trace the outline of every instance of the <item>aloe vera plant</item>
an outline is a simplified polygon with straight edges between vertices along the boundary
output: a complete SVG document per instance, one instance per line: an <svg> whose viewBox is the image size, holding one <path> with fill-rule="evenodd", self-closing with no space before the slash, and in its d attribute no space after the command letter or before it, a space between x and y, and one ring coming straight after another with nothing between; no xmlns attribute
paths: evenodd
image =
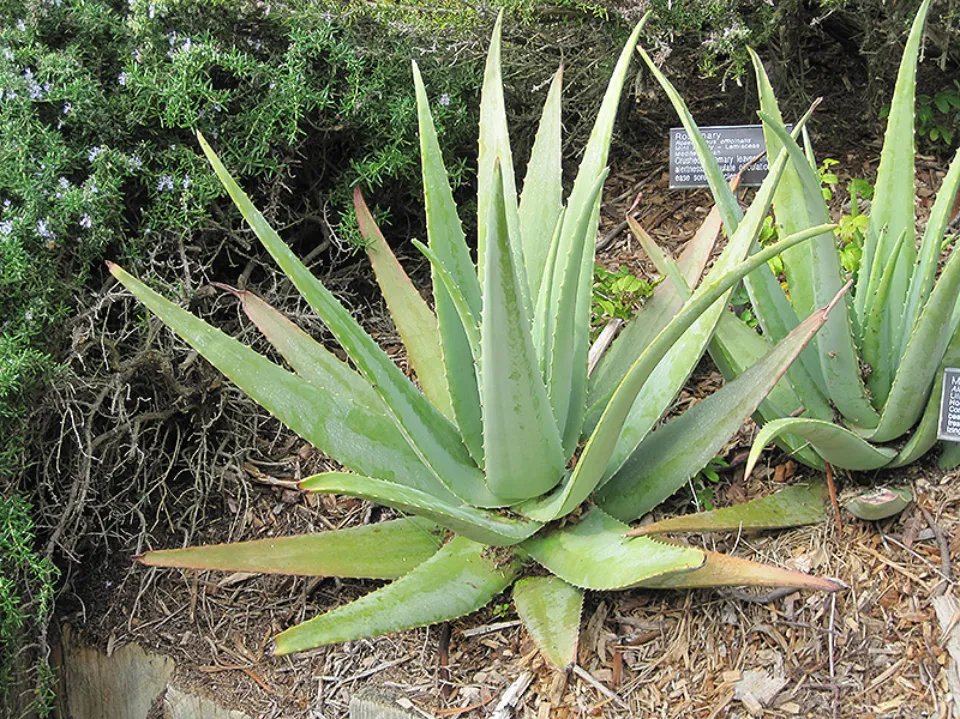
<svg viewBox="0 0 960 719"><path fill-rule="evenodd" d="M293 370L277 365L158 295L114 264L110 271L148 308L268 411L347 469L306 478L302 489L364 498L399 511L403 518L367 527L224 545L147 552L139 560L160 566L396 580L366 596L287 630L276 637L277 654L449 620L478 609L512 584L518 613L549 660L558 667L573 662L584 590L778 583L833 591L831 581L644 537L626 538L627 521L640 515L616 499L631 461L649 463L660 480L691 476L709 459L750 414L829 315L829 306L812 314L734 383L652 433L705 350L733 285L774 255L826 230L810 228L746 258L766 210L760 204L745 218L711 271L700 281L719 227L715 216L676 265L696 290L687 297L663 284L589 382L587 369L592 269L602 185L615 112L642 24L638 24L616 66L570 195L562 202L559 71L549 91L521 193L517 200L500 73L500 21L490 47L481 103L477 261L471 256L450 189L421 76L413 69L419 119L428 244L416 244L431 263L435 309L429 307L405 275L357 191L356 212L379 283L420 384L413 383L297 258L262 217L202 137L199 142L218 175L256 235L347 353L355 369L342 362L250 291L235 292L248 316ZM784 155L760 191L768 204L787 160Z"/></svg>
<svg viewBox="0 0 960 719"><path fill-rule="evenodd" d="M831 317L755 413L761 427L749 456L748 469L753 467L767 444L774 442L809 466L822 467L827 463L854 471L903 466L918 459L935 445L943 368L960 363L960 313L956 299L960 288L960 254L952 249L940 272L939 266L952 205L960 186L960 152L951 162L919 244L915 241L914 154L914 115L916 71L923 26L931 1L925 0L920 7L907 40L891 105L861 267L852 278L845 277L837 244L831 231L783 253L784 285L764 266L744 279L763 332L761 337L729 312L720 320L710 354L729 380L736 377L846 282L854 282L853 299ZM767 153L771 159L785 152L789 159L772 201L778 231L789 235L826 222L829 216L817 179L815 159L806 134L803 148L784 126L774 93L760 59L753 53ZM717 163L704 143L698 140L696 146L728 233L736 232L743 220L735 199L723 181ZM643 55L693 136L699 135L691 117L668 79Z"/></svg>

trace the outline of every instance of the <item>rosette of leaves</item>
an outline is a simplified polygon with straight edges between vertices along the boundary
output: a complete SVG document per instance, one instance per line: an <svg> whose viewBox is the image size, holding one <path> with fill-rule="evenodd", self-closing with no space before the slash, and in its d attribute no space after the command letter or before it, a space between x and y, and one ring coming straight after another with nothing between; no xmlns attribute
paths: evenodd
<svg viewBox="0 0 960 719"><path fill-rule="evenodd" d="M832 231L782 253L784 283L765 266L750 274L744 281L763 332L762 337L728 312L722 317L710 352L728 380L742 375L743 371L848 281L853 281L853 298L834 313L758 409L755 417L761 425L747 465L752 469L765 445L775 442L803 463L820 468L826 463L851 470L868 470L912 464L936 443L943 369L960 363L960 315L957 298L960 287L960 254L951 248L941 265L952 204L960 186L960 152L952 160L919 243L916 234L914 178L914 116L916 73L924 22L931 2L926 0L920 7L907 40L892 101L860 267L856 273L846 272ZM767 153L772 159L785 151L789 159L772 201L779 233L787 235L827 222L828 216L808 135L802 147L784 126L773 90L758 56L753 54ZM736 233L744 217L678 93L644 54L693 138L728 233ZM950 466L960 462L960 454L948 449L943 461Z"/></svg>
<svg viewBox="0 0 960 719"><path fill-rule="evenodd" d="M560 71L551 86L521 193L517 199L500 74L500 21L490 47L481 102L477 261L472 260L448 182L422 79L414 65L429 243L417 245L431 263L435 309L431 309L407 278L357 192L355 207L373 266L420 386L411 381L271 229L201 136L200 142L216 172L257 236L343 348L354 366L345 364L251 292L236 292L246 313L289 364L290 372L169 302L113 264L111 272L170 327L273 415L351 472L328 472L303 480L302 489L364 498L397 510L403 517L376 525L290 537L147 553L138 558L149 565L396 580L362 598L293 627L275 637L278 654L450 620L478 609L512 585L518 613L551 662L560 667L573 661L584 591L646 586L682 587L727 584L782 584L833 590L830 581L643 537L625 538L624 512L597 494L637 452L648 452L652 443L672 451L648 458L660 471L689 476L707 462L749 414L827 317L828 308L814 314L737 381L685 414L693 419L696 436L676 432L678 419L651 433L704 351L731 288L752 269L824 228L802 232L744 260L762 221L761 204L741 225L708 275L699 282L713 243L706 230L680 261L689 281L700 286L686 302L664 285L637 318L643 331L625 334L591 388L587 371L592 270L601 191L614 116L641 25L636 28L616 66L571 193L563 203L560 160ZM771 199L778 171L760 191Z"/></svg>

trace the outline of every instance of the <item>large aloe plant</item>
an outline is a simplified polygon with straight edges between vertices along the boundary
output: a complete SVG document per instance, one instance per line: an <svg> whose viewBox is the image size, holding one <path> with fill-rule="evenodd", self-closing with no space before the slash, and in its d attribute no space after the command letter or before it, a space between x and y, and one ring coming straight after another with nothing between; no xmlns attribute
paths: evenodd
<svg viewBox="0 0 960 719"><path fill-rule="evenodd" d="M826 463L855 471L909 465L935 445L943 368L960 363L960 314L957 297L960 286L960 254L953 250L939 271L951 206L960 186L960 152L955 157L944 180L920 242L916 243L914 180L914 105L918 53L930 0L922 2L907 40L891 105L861 267L852 278L844 277L837 244L829 231L782 254L786 282L782 285L766 265L744 279L764 335L759 335L728 312L722 317L710 351L728 380L736 377L848 281L854 281L853 297L842 312L834 313L758 410L755 417L762 425L748 459L751 468L766 445L773 441L808 465L821 468ZM785 152L790 159L772 199L777 227L785 236L824 223L829 215L820 188L808 136L803 149L783 125L775 95L759 58L753 53L767 153L771 158ZM679 95L645 54L644 58L667 93L695 142L728 233L734 233L745 220ZM960 457L949 451L944 460L955 465Z"/></svg>
<svg viewBox="0 0 960 719"><path fill-rule="evenodd" d="M245 311L294 371L284 369L161 297L114 264L110 271L162 320L272 414L348 469L307 478L302 489L362 497L411 516L372 526L294 537L147 553L139 558L149 565L397 580L354 602L290 628L275 639L278 654L452 619L480 608L518 579L513 594L519 614L551 662L560 667L573 660L583 592L640 586L677 587L726 584L783 584L832 590L833 582L644 537L626 539L627 521L639 515L603 494L630 462L647 462L659 476L687 478L707 462L758 404L826 318L829 307L814 313L729 386L651 434L704 351L733 285L777 253L825 230L807 229L745 259L787 160L783 156L760 191L764 200L748 213L708 275L699 282L719 226L714 219L679 262L687 282L700 286L684 301L672 286L661 286L632 329L619 341L589 386L587 360L594 243L612 124L641 23L620 56L571 192L562 202L560 116L561 72L553 79L519 201L516 196L500 74L500 24L498 20L490 49L481 103L477 261L473 261L460 224L420 75L414 64L429 245L417 245L431 263L435 311L424 302L387 246L358 191L354 202L373 266L420 385L411 382L271 229L201 136L202 148L251 228L350 357L355 372L251 292L236 292ZM525 571L535 563L550 573Z"/></svg>

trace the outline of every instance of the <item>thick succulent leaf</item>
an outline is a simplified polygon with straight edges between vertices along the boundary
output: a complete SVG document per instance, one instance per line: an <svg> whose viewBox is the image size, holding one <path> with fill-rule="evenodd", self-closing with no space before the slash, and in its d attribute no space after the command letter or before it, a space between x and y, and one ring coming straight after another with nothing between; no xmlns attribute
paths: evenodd
<svg viewBox="0 0 960 719"><path fill-rule="evenodd" d="M424 393L437 409L449 419L454 419L444 371L436 317L399 263L364 201L359 187L355 187L353 201L360 232L365 241L365 248L383 297Z"/></svg>
<svg viewBox="0 0 960 719"><path fill-rule="evenodd" d="M557 426L549 402L520 297L522 278L516 271L509 245L506 206L503 200L506 187L501 184L490 210L485 258L486 267L481 329L481 376L480 391L483 413L484 453L487 485L496 497L509 504L548 492L560 481L566 463ZM494 174L494 182L501 182L499 164Z"/></svg>
<svg viewBox="0 0 960 719"><path fill-rule="evenodd" d="M898 267L897 260L903 251L907 236L904 231L896 244L891 255L892 261L882 268L882 276L874 291L874 298L866 309L862 331L861 345L863 361L871 368L867 380L872 403L881 408L888 398L895 370L893 365L896 340L891 336L893 319L892 314L902 312L901 305L891 306L889 302L891 287Z"/></svg>
<svg viewBox="0 0 960 719"><path fill-rule="evenodd" d="M529 284L526 277L520 229L514 168L507 124L501 72L501 41L503 12L501 11L496 21L487 56L480 104L477 211L478 225L478 270L481 288L485 286L487 265L485 255L490 233L487 221L503 187L510 250L516 273L520 280L521 301L525 321L530 322L532 318L532 305L529 295ZM500 167L502 182L495 182L496 165Z"/></svg>
<svg viewBox="0 0 960 719"><path fill-rule="evenodd" d="M784 418L768 423L758 432L748 458L746 469L746 476L750 474L765 446L782 433L790 433L807 440L824 461L828 462L836 467L858 471L872 470L888 465L897 454L896 450L874 446L853 432L833 423L807 418Z"/></svg>
<svg viewBox="0 0 960 719"><path fill-rule="evenodd" d="M645 51L641 47L638 51L649 69L666 93L690 139L699 158L712 194L716 202L728 237L733 237L743 215L734 193L728 186L717 161L698 128L686 104L678 92ZM769 158L771 165L775 158Z"/></svg>
<svg viewBox="0 0 960 719"><path fill-rule="evenodd" d="M531 298L538 297L550 247L550 241L559 218L562 205L562 184L561 107L562 67L555 75L548 92L524 181L518 210L524 260Z"/></svg>
<svg viewBox="0 0 960 719"><path fill-rule="evenodd" d="M553 232L545 267L536 304L533 327L533 340L540 362L541 371L546 382L546 368L551 346L551 341L555 333L553 325L556 317L552 303L553 291L553 277L560 272L558 268L564 260L560 255L560 245L566 208L562 208Z"/></svg>
<svg viewBox="0 0 960 719"><path fill-rule="evenodd" d="M652 296L620 333L610 348L601 359L590 379L586 425L592 430L610 396L637 357L681 308L684 301L671 283L659 283ZM722 224L718 207L714 206L693 237L686 243L677 263L688 285L694 288L698 283L718 238ZM733 187L738 180L738 176L731 181Z"/></svg>
<svg viewBox="0 0 960 719"><path fill-rule="evenodd" d="M815 376L808 363L804 365L814 380L819 376L828 396L842 415L855 425L863 427L875 427L879 418L869 399L860 374L859 356L848 312L838 312L833 314L816 338L816 348L819 353L820 372ZM819 181L807 162L803 152L782 124L761 114L766 132L777 138L790 157L792 167L800 178L801 194L793 197L793 205L807 207L806 215L811 222L815 219L826 217L825 210L821 212L823 201ZM833 234L812 239L805 262L811 269L809 276L809 288L816 303L821 305L832 298L843 284L839 259ZM802 403L809 408L820 407L812 390L803 390L802 381L794 373L792 377ZM820 409L814 409L814 415L827 420Z"/></svg>
<svg viewBox="0 0 960 719"><path fill-rule="evenodd" d="M133 558L146 565L236 572L380 579L393 579L403 576L435 554L442 542L443 530L437 525L421 518L403 518L366 526L307 534L170 550L150 551Z"/></svg>
<svg viewBox="0 0 960 719"><path fill-rule="evenodd" d="M472 354L475 361L479 361L480 353L480 336L478 318L473 312L452 275L437 254L427 246L415 239L411 242L430 262L434 276L438 278L449 298L452 302L469 345Z"/></svg>
<svg viewBox="0 0 960 719"><path fill-rule="evenodd" d="M439 145L423 82L415 62L413 68L417 102L427 230L430 247L454 281L474 316L479 316L481 305L480 284L465 239ZM477 375L470 342L456 306L443 280L433 268L433 291L448 389L455 418L463 441L473 459L482 467L482 422Z"/></svg>
<svg viewBox="0 0 960 719"><path fill-rule="evenodd" d="M498 501L485 487L482 474L471 459L461 440L457 429L428 401L350 314L299 260L270 226L235 181L203 138L198 134L203 150L218 176L249 225L301 294L327 326L364 376L374 387L383 400L397 426L424 462L453 493L476 506L496 506Z"/></svg>
<svg viewBox="0 0 960 719"><path fill-rule="evenodd" d="M903 312L901 340L898 356L902 358L920 312L925 305L934 285L944 234L949 223L955 200L960 190L960 149L957 150L941 186L930 214L920 248L916 266L911 276L907 300Z"/></svg>
<svg viewBox="0 0 960 719"><path fill-rule="evenodd" d="M384 414L383 402L367 381L281 313L252 292L230 290L240 299L244 312L271 344L282 356L298 375L317 387L366 407L378 414ZM392 422L384 416L384 425L389 424L395 432Z"/></svg>
<svg viewBox="0 0 960 719"><path fill-rule="evenodd" d="M567 202L567 211L564 216L558 257L565 257L576 242L583 215L589 215L587 234L580 257L581 265L577 283L577 297L574 324L574 364L575 372L570 389L569 411L563 436L565 448L576 443L580 435L586 403L587 385L587 363L590 341L589 334L595 252L596 245L594 239L599 220L600 196L593 197L593 184L606 167L613 127L630 63L641 31L649 16L649 11L637 24L622 50L607 87ZM555 272L553 297L559 297L562 291L556 284L564 279Z"/></svg>
<svg viewBox="0 0 960 719"><path fill-rule="evenodd" d="M789 235L809 226L826 223L830 220L820 188L812 169L800 152L801 164L797 164L796 157L791 154L791 162L785 169L777 188L773 203L776 222L780 234ZM783 264L790 292L790 300L798 317L806 317L823 302L815 300L813 287L819 255L825 251L837 254L834 238L829 234L783 253ZM774 125L783 125L783 119L771 84L760 58L752 49L748 48L755 72L761 111L770 119L763 126L767 157L776 158L784 148L784 142L773 128ZM815 184L814 193L808 192L811 175ZM836 287L832 295L839 289L840 274L836 272Z"/></svg>
<svg viewBox="0 0 960 719"><path fill-rule="evenodd" d="M855 300L855 308L862 327L868 304L874 301L874 293L880 274L874 271L875 264L882 268L897 260L892 247L904 232L910 240L903 245L903 254L894 273L889 294L890 307L898 310L904 306L910 277L916 257L915 234L915 142L914 119L917 65L924 24L931 0L924 0L918 11L904 50L892 99L875 187L874 196ZM891 326L891 336L896 341L901 333L898 316ZM867 357L868 362L873 363L873 358Z"/></svg>
<svg viewBox="0 0 960 719"><path fill-rule="evenodd" d="M838 295L830 306L811 315L773 349L736 379L670 421L647 437L637 448L615 476L597 491L595 501L614 516L627 521L643 515L685 485L692 476L706 465L757 408L761 401L775 385L823 323L835 303L842 298Z"/></svg>
<svg viewBox="0 0 960 719"><path fill-rule="evenodd" d="M793 587L830 592L838 591L844 586L839 582L802 573L706 550L703 550L706 557L704 565L696 570L657 578L644 582L641 586L645 588L664 589L688 589L731 586L774 586Z"/></svg>
<svg viewBox="0 0 960 719"><path fill-rule="evenodd" d="M942 469L949 471L956 469L960 464L960 443L950 442L941 442L942 450L940 457L938 459L938 466Z"/></svg>
<svg viewBox="0 0 960 719"><path fill-rule="evenodd" d="M876 521L888 518L902 512L913 499L912 491L908 488L890 488L882 487L869 490L853 497L844 503L844 508L857 518L869 521Z"/></svg>
<svg viewBox="0 0 960 719"><path fill-rule="evenodd" d="M545 365L545 376L548 396L563 442L563 457L572 456L579 439L584 407L587 355L587 347L579 342L580 336L576 325L579 277L583 267L581 260L586 244L594 242L595 231L590 224L590 215L585 212L581 216L569 253L557 265L556 269L560 274L559 294L550 298L545 308L555 315L549 325L552 329L552 335L544 338L548 348ZM592 198L598 200L607 174L604 170L595 181Z"/></svg>
<svg viewBox="0 0 960 719"><path fill-rule="evenodd" d="M326 645L395 632L458 618L481 608L512 583L520 564L511 556L502 557L490 556L489 548L456 535L435 554L402 578L353 602L288 629L276 637L274 653L280 655Z"/></svg>
<svg viewBox="0 0 960 719"><path fill-rule="evenodd" d="M710 347L711 358L720 370L727 382L732 382L769 351L772 347L766 339L744 323L731 312L722 314ZM816 407L808 409L801 403L791 382L789 373L779 381L759 405L754 416L755 421L761 425L779 418L801 414L832 422L833 413L824 411L822 417L816 414ZM822 463L806 442L785 433L774 440L784 452L807 465L822 469Z"/></svg>
<svg viewBox="0 0 960 719"><path fill-rule="evenodd" d="M824 228L817 227L787 238L750 256L735 268L717 277L711 272L711 280L703 284L691 299L643 352L628 372L614 394L586 445L573 472L557 490L542 498L523 503L516 508L524 515L540 521L550 521L567 514L588 497L600 482L616 447L621 431L638 395L657 366L677 342L708 308L735 286L744 276L786 248L823 232Z"/></svg>
<svg viewBox="0 0 960 719"><path fill-rule="evenodd" d="M350 469L404 484L440 496L449 493L421 461L394 425L385 418L380 409L371 409L362 402L324 390L286 370L157 294L116 265L110 264L110 272L168 326L270 413L306 440Z"/></svg>
<svg viewBox="0 0 960 719"><path fill-rule="evenodd" d="M309 477L300 483L301 489L321 493L338 494L362 498L404 512L426 518L472 540L494 546L507 546L518 543L534 534L543 525L529 520L516 520L467 505L456 505L441 501L430 495L401 485L369 477L339 472L327 472Z"/></svg>
<svg viewBox="0 0 960 719"><path fill-rule="evenodd" d="M881 417L880 423L874 431L863 435L876 442L886 442L901 436L916 422L922 413L942 359L954 333L950 319L956 299L960 291L960 253L954 249L912 333Z"/></svg>
<svg viewBox="0 0 960 719"><path fill-rule="evenodd" d="M518 580L514 585L512 594L517 611L525 627L544 656L555 668L563 670L576 660L576 656L584 594L583 590L568 583L557 577L535 576Z"/></svg>
<svg viewBox="0 0 960 719"><path fill-rule="evenodd" d="M699 513L666 519L636 528L630 532L629 536L643 536L667 532L697 532L727 530L760 530L786 528L818 523L826 518L824 503L826 497L824 484L820 479L788 487L768 496L752 500L742 504Z"/></svg>
<svg viewBox="0 0 960 719"><path fill-rule="evenodd" d="M664 544L650 538L627 538L623 536L631 527L616 520L596 507L591 507L578 523L550 528L520 545L531 557L555 575L575 586L595 590L621 589L664 574L693 569L702 565L703 553L697 549Z"/></svg>
<svg viewBox="0 0 960 719"><path fill-rule="evenodd" d="M953 336L946 350L934 377L934 382L922 416L907 442L900 450L895 459L889 465L894 468L911 464L929 451L936 444L939 428L941 401L945 368L960 366L960 332L955 331Z"/></svg>

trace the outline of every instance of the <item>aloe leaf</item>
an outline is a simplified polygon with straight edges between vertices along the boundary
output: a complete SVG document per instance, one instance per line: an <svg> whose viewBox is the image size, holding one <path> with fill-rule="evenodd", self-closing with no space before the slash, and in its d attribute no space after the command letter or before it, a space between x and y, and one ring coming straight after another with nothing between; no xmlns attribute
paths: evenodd
<svg viewBox="0 0 960 719"><path fill-rule="evenodd" d="M830 592L838 591L844 586L836 581L706 550L703 550L706 560L702 567L693 571L668 575L643 582L640 586L645 588L664 589L687 589L732 586L774 586L793 587Z"/></svg>
<svg viewBox="0 0 960 719"><path fill-rule="evenodd" d="M382 234L357 187L354 191L353 201L360 231L366 243L365 248L383 296L424 393L437 409L449 419L454 417L447 388L439 339L436 317L402 268Z"/></svg>
<svg viewBox="0 0 960 719"><path fill-rule="evenodd" d="M936 444L939 428L941 401L945 368L960 366L960 333L955 330L934 377L934 382L922 416L907 442L900 450L896 458L891 462L890 467L899 467L911 464L929 451Z"/></svg>
<svg viewBox="0 0 960 719"><path fill-rule="evenodd" d="M733 192L728 186L717 161L699 130L685 102L675 88L643 49L639 47L638 51L649 69L666 93L689 137L700 160L709 186L718 208L728 237L733 237L743 214ZM769 158L771 165L775 158Z"/></svg>
<svg viewBox="0 0 960 719"><path fill-rule="evenodd" d="M595 252L595 233L598 226L600 209L600 196L593 197L593 186L596 179L606 168L613 127L630 63L642 29L650 15L648 11L636 25L620 54L608 84L567 202L567 209L563 220L558 257L566 257L578 239L583 215L589 216L587 234L580 257L581 266L577 282L576 305L574 324L574 374L570 389L569 411L563 435L565 448L575 444L581 433L587 393L587 361L590 342L589 334ZM564 278L555 274L553 297L562 296L562 288L557 285Z"/></svg>
<svg viewBox="0 0 960 719"><path fill-rule="evenodd" d="M664 544L650 538L627 538L622 536L631 528L593 506L581 519L579 523L550 528L523 543L521 547L537 562L568 583L578 587L596 590L621 589L664 574L693 569L702 565L703 555L698 549Z"/></svg>
<svg viewBox="0 0 960 719"><path fill-rule="evenodd" d="M761 401L776 384L822 324L842 295L838 294L830 306L812 314L774 348L736 379L724 386L708 398L696 404L648 436L637 448L614 476L596 492L595 501L614 516L624 520L631 520L648 512L687 483L689 479L709 462L743 423L757 408Z"/></svg>
<svg viewBox="0 0 960 719"><path fill-rule="evenodd" d="M914 165L915 147L914 114L917 64L924 23L931 1L924 0L918 11L905 47L891 103L876 182L869 226L865 240L860 274L855 297L855 308L862 327L868 302L872 302L877 275L874 271L874 264L884 267L897 260L891 246L905 233L910 240L903 245L904 252L894 273L888 297L893 316L898 315L906 300L908 284L916 256L915 235L915 169ZM891 337L899 338L901 330L898 320L891 326ZM886 228L886 234L881 234L881 228Z"/></svg>
<svg viewBox="0 0 960 719"><path fill-rule="evenodd" d="M474 316L479 316L481 305L480 284L465 239L439 145L423 82L417 66L414 62L413 67L417 104L427 229L430 247L450 274ZM482 444L482 423L478 384L472 350L458 311L442 279L433 271L434 298L448 388L455 418L464 444L477 464L483 467Z"/></svg>
<svg viewBox="0 0 960 719"><path fill-rule="evenodd" d="M466 505L454 505L437 499L431 495L397 484L373 478L339 472L329 472L311 476L300 483L302 489L313 492L344 495L362 498L404 512L426 518L475 541L494 546L508 546L524 540L537 531L543 525L534 521L510 519L491 512Z"/></svg>
<svg viewBox="0 0 960 719"><path fill-rule="evenodd" d="M381 579L393 579L403 576L435 554L441 544L442 530L432 522L417 518L404 518L366 526L307 534L170 550L150 551L133 558L148 566L170 567L237 572Z"/></svg>
<svg viewBox="0 0 960 719"><path fill-rule="evenodd" d="M802 164L797 164L797 158L791 153L791 163L785 168L773 200L776 223L780 234L788 235L810 226L828 222L830 218L818 183L813 175L815 193L811 193L808 187L812 171L801 151L800 156ZM813 285L815 279L817 255L826 250L837 252L832 234L825 236L783 253L783 264L790 292L790 301L798 317L805 317L823 303L815 299ZM747 48L755 70L761 112L770 119L763 126L767 157L775 159L784 148L784 142L772 126L783 126L783 119L770 81L759 57L752 49ZM840 274L836 272L836 287L832 294L839 289ZM815 251L813 246L819 243L826 246Z"/></svg>
<svg viewBox="0 0 960 719"><path fill-rule="evenodd" d="M919 315L933 288L944 234L949 222L955 199L960 191L960 150L958 150L942 183L928 220L922 241L916 266L911 276L907 300L903 312L901 343L898 354L898 358L902 357Z"/></svg>
<svg viewBox="0 0 960 719"><path fill-rule="evenodd" d="M950 320L960 287L960 253L954 249L913 330L882 413L880 423L874 431L863 435L876 442L887 442L904 434L919 418L927 401L929 389L934 382L938 369L955 331Z"/></svg>
<svg viewBox="0 0 960 719"><path fill-rule="evenodd" d="M581 260L585 243L594 241L589 213L583 213L574 236L575 240L571 245L562 265L557 267L560 273L559 295L554 296L547 302L547 309L555 315L550 325L553 336L545 337L549 350L545 361L547 394L563 441L563 457L572 456L579 439L585 399L587 346L578 342L578 333L576 325L579 277L583 267ZM608 172L604 171L596 178L591 197L598 200Z"/></svg>
<svg viewBox="0 0 960 719"><path fill-rule="evenodd" d="M744 323L731 312L726 312L721 317L710 347L711 357L727 381L730 383L773 348L766 339ZM795 416L800 413L829 421L833 420L833 413L824 411L822 416L818 414L817 405L807 409L801 402L791 382L789 369L787 375L781 379L761 402L753 416L759 425L787 416ZM775 441L784 452L809 466L822 468L822 463L805 441L787 434L779 436Z"/></svg>
<svg viewBox="0 0 960 719"><path fill-rule="evenodd" d="M592 430L612 392L629 369L635 359L682 307L683 300L671 283L659 283L650 298L620 333L608 351L601 359L590 379L587 417L584 424ZM718 238L722 224L718 207L714 206L693 237L686 243L677 263L688 285L693 287L697 285ZM739 176L730 181L736 184Z"/></svg>
<svg viewBox="0 0 960 719"><path fill-rule="evenodd" d="M746 467L746 477L750 474L765 446L782 433L790 433L807 440L823 460L837 467L859 471L876 469L888 465L897 454L893 449L874 446L858 435L836 424L808 418L785 418L770 422L760 429L755 439L749 455Z"/></svg>
<svg viewBox="0 0 960 719"><path fill-rule="evenodd" d="M488 548L463 537L455 536L430 558L398 580L355 601L288 629L276 637L274 654L281 655L326 645L395 632L458 618L479 609L511 584L520 566L515 559L488 556Z"/></svg>
<svg viewBox="0 0 960 719"><path fill-rule="evenodd" d="M867 395L860 372L859 356L848 312L836 312L827 322L816 338L816 348L820 356L819 363L826 394L844 417L857 426L869 428L877 425L879 418ZM840 266L834 239L831 233L812 240L807 262L811 266L810 289L816 304L825 303L836 294L842 284ZM821 216L820 207L823 201L819 181L807 163L801 150L783 125L762 114L765 130L778 139L789 155L801 182L802 194L793 198L793 203L798 206L805 203L810 222ZM823 410L814 408L815 397L811 391L802 391L802 379L792 374L803 403L814 410L816 415L826 420Z"/></svg>
<svg viewBox="0 0 960 719"><path fill-rule="evenodd" d="M443 287L453 304L470 347L474 360L479 360L480 354L480 335L478 323L478 319L474 314L456 282L437 254L427 246L415 239L411 242L430 262L434 276L438 277Z"/></svg>
<svg viewBox="0 0 960 719"><path fill-rule="evenodd" d="M938 467L945 470L950 471L956 469L960 464L960 443L950 442L941 442L942 446L942 451L938 461Z"/></svg>
<svg viewBox="0 0 960 719"><path fill-rule="evenodd" d="M677 263L662 250L655 241L634 218L628 215L627 222L630 229L659 273L668 279L673 286L675 291L683 301L687 301L692 295L692 291Z"/></svg>
<svg viewBox="0 0 960 719"><path fill-rule="evenodd" d="M760 530L786 528L818 523L825 519L824 502L826 497L824 482L818 480L791 486L768 496L756 499L734 506L661 520L632 530L629 536L643 536L667 532L697 532L727 530Z"/></svg>
<svg viewBox="0 0 960 719"><path fill-rule="evenodd" d="M487 56L480 104L477 211L478 225L478 268L480 285L485 288L487 263L485 258L490 232L487 221L503 187L508 239L516 274L520 279L521 307L528 322L532 319L532 310L521 242L514 169L506 118L501 69L501 42L503 14L502 9L496 21ZM498 164L503 179L499 184L495 180L495 169Z"/></svg>
<svg viewBox="0 0 960 719"><path fill-rule="evenodd" d="M542 653L555 668L563 670L576 660L576 656L584 594L583 590L567 583L558 577L536 576L518 580L514 585L512 594L517 611L525 627Z"/></svg>
<svg viewBox="0 0 960 719"><path fill-rule="evenodd" d="M752 255L728 272L702 285L691 299L643 352L628 372L615 392L587 443L573 472L558 489L546 496L519 505L516 509L526 516L541 521L550 521L569 513L592 493L602 478L615 449L622 429L636 398L659 363L682 336L712 304L722 297L747 274L786 248L824 232L824 227L817 227L787 238Z"/></svg>
<svg viewBox="0 0 960 719"><path fill-rule="evenodd" d="M882 487L863 492L844 503L844 508L854 516L860 519L870 521L877 521L891 517L903 511L913 499L913 494L909 488L888 488Z"/></svg>
<svg viewBox="0 0 960 719"><path fill-rule="evenodd" d="M416 455L403 436L379 409L374 410L346 396L332 394L286 370L157 294L112 262L109 267L112 274L171 329L253 399L292 430L348 468L440 495L451 495Z"/></svg>
<svg viewBox="0 0 960 719"><path fill-rule="evenodd" d="M246 220L260 240L302 295L331 331L357 367L382 398L397 426L423 461L454 494L477 506L496 506L498 501L485 487L482 474L471 459L461 440L456 428L427 400L349 313L297 258L271 227L240 188L202 136L197 133L203 150L218 176Z"/></svg>
<svg viewBox="0 0 960 719"><path fill-rule="evenodd" d="M546 366L550 351L550 340L555 334L553 323L556 317L552 304L553 278L558 273L558 265L562 260L559 253L559 248L566 208L562 208L555 227L549 250L537 300L533 328L533 335L534 345L540 361L541 372L546 382Z"/></svg>
<svg viewBox="0 0 960 719"><path fill-rule="evenodd" d="M490 209L488 240L485 256L486 267L481 329L481 374L480 393L483 411L484 453L487 485L494 495L509 504L545 493L559 482L566 464L560 437L543 381L520 297L522 277L517 274L509 244L506 208L503 198L506 189L502 183ZM497 164L493 182L500 182L501 175Z"/></svg>
<svg viewBox="0 0 960 719"><path fill-rule="evenodd" d="M906 234L902 232L891 254L892 260L883 269L881 279L875 290L874 298L866 310L861 341L863 360L871 368L866 381L871 393L871 401L877 406L882 407L888 398L895 370L892 357L894 340L891 336L892 313L901 311L899 307L891 307L888 301L892 283L896 273L897 261L904 249Z"/></svg>
<svg viewBox="0 0 960 719"><path fill-rule="evenodd" d="M231 291L240 299L245 314L290 365L298 375L317 387L340 397L344 397L381 415L385 412L382 401L367 381L311 337L281 313L250 291ZM384 416L384 425L388 424L397 432L392 422Z"/></svg>
<svg viewBox="0 0 960 719"><path fill-rule="evenodd" d="M524 260L531 298L538 297L550 247L549 243L560 215L562 204L562 191L561 100L563 67L554 76L545 102L525 178L518 209Z"/></svg>

